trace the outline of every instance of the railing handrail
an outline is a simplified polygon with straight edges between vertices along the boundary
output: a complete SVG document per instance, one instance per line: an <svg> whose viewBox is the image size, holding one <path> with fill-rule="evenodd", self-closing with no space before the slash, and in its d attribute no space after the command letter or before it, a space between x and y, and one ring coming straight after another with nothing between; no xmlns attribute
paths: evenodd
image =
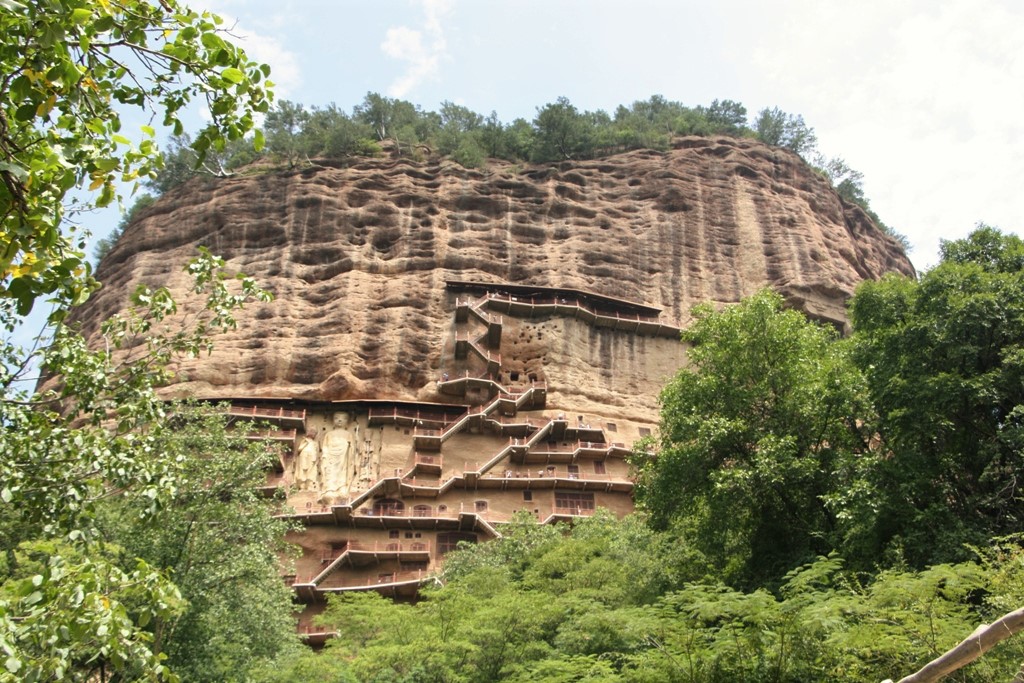
<svg viewBox="0 0 1024 683"><path fill-rule="evenodd" d="M250 439L273 438L290 438L294 439L297 433L297 429L281 429L277 430L273 429L262 430L248 431L244 433L245 437Z"/></svg>
<svg viewBox="0 0 1024 683"><path fill-rule="evenodd" d="M345 552L372 552L376 553L387 552L430 552L430 542L425 540L409 541L394 540L369 542L356 540L348 540L345 547L338 548L332 559L339 557Z"/></svg>
<svg viewBox="0 0 1024 683"><path fill-rule="evenodd" d="M304 419L306 414L305 410L298 410L286 409L282 407L274 409L256 406L242 406L230 405L227 410L228 415L243 416L264 417L273 418Z"/></svg>
<svg viewBox="0 0 1024 683"><path fill-rule="evenodd" d="M487 299L497 301L527 305L532 307L543 306L560 306L578 308L585 311L598 318L610 320L623 320L654 324L674 331L680 329L675 326L661 321L660 316L645 316L638 313L631 314L625 314L615 311L614 316L607 312L600 312L596 307L583 303L577 296L570 299L565 297L539 298L514 297L510 294L501 295L493 293L487 293Z"/></svg>

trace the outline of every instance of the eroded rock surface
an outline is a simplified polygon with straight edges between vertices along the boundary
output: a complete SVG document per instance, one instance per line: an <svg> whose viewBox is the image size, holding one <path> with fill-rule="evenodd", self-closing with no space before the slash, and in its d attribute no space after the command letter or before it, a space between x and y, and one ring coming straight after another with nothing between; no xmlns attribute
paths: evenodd
<svg viewBox="0 0 1024 683"><path fill-rule="evenodd" d="M214 355L182 366L178 390L204 397L270 397L321 400L380 399L444 402L434 382L444 373L465 372L473 360L455 361L454 301L458 294L445 289L446 281L504 282L589 291L661 308L664 322L685 326L690 308L699 302L732 303L768 284L813 316L843 322L844 304L860 281L890 272L914 273L900 246L879 232L860 209L841 202L828 185L795 155L745 139L684 137L668 152L638 151L599 160L559 165L495 165L486 170L467 170L452 163L381 159L359 161L346 168L320 167L191 183L165 196L129 229L101 265L99 277L105 284L83 312L89 326L122 307L137 283L165 285L179 292L188 284L181 268L202 244L276 293L276 301L244 310L237 331L218 340ZM649 421L655 417L655 397L662 381L682 362L681 344L669 338L622 334L561 316L506 320L500 349L503 371L531 373L549 384L549 407L601 411Z"/></svg>

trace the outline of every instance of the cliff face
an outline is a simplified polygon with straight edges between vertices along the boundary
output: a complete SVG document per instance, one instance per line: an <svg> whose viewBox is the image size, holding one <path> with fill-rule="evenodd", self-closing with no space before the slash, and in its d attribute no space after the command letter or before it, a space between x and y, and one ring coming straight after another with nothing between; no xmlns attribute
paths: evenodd
<svg viewBox="0 0 1024 683"><path fill-rule="evenodd" d="M728 138L683 138L668 152L639 151L599 160L554 166L499 165L482 172L447 163L418 163L405 160L363 160L345 168L320 167L189 184L163 198L129 229L101 265L98 277L106 284L83 311L88 325L121 308L138 282L183 289L182 266L202 244L276 293L276 301L244 311L237 332L218 340L214 355L182 367L179 388L204 397L269 397L327 400L378 399L445 402L434 381L444 373L476 372L471 359L457 359L458 329L452 315L459 292L445 286L448 281L515 284L590 292L662 308L661 322L685 327L690 307L701 302L732 303L768 284L815 318L843 323L845 302L860 281L890 272L914 273L899 245L879 232L860 209L846 204L795 155L751 141ZM586 409L617 406L629 416L651 420L660 383L683 362L681 345L670 337L616 332L559 312L508 319L499 348L502 372L547 381L550 405Z"/></svg>
<svg viewBox="0 0 1024 683"><path fill-rule="evenodd" d="M548 523L588 516L601 507L621 516L632 510L631 446L657 428L657 393L686 358L678 332L696 302L731 303L769 284L814 317L842 325L845 301L860 281L890 272L914 272L901 250L793 155L746 140L689 138L667 153L636 152L593 162L469 171L453 165L370 159L344 169L319 167L188 185L163 198L129 229L99 268L105 287L77 314L87 328L123 307L137 283L168 286L188 312L183 266L202 244L276 293L276 300L241 312L237 332L218 338L213 355L182 365L172 392L232 400L231 416L271 422L262 435L279 446L279 461L268 473L267 486L282 493L282 513L304 527L288 537L300 549L286 576L303 608L298 628L308 642L319 643L331 635L313 622L331 593L371 590L394 596L413 596L458 543L486 540L517 514Z"/></svg>

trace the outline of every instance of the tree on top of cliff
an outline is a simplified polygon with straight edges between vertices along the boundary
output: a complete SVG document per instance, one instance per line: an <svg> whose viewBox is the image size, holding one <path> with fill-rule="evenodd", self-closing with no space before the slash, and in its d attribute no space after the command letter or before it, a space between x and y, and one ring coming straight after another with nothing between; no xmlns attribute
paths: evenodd
<svg viewBox="0 0 1024 683"><path fill-rule="evenodd" d="M756 134L758 139L767 144L788 149L806 158L816 149L817 139L813 128L806 125L802 116L789 114L776 107L771 109L765 108L759 112L755 125Z"/></svg>

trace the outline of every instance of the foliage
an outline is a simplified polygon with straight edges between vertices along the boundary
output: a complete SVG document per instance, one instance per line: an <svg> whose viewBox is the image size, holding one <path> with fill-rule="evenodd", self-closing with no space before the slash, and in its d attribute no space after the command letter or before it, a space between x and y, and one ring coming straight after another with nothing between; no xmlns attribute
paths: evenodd
<svg viewBox="0 0 1024 683"><path fill-rule="evenodd" d="M708 122L714 129L717 134L742 135L747 131L747 110L741 103L730 100L719 100L715 99L708 108L698 107L697 111L704 115Z"/></svg>
<svg viewBox="0 0 1024 683"><path fill-rule="evenodd" d="M289 166L293 166L309 152L307 141L300 134L309 121L309 116L304 107L286 100L282 100L267 114L264 127L268 151L273 153L287 162Z"/></svg>
<svg viewBox="0 0 1024 683"><path fill-rule="evenodd" d="M167 656L166 665L187 681L212 681L248 680L248 669L295 644L294 621L291 612L291 591L280 579L279 556L286 551L283 540L288 524L272 517L271 502L257 490L265 482L265 473L279 457L272 444L245 441L244 430L227 430L223 413L213 406L183 405L173 407L172 429L162 431L154 447L176 463L176 486L169 501L156 519L145 515L149 498L132 491L107 503L101 513L101 529L107 540L121 545L130 557L140 558L170 575L187 604L175 618L154 620L154 647Z"/></svg>
<svg viewBox="0 0 1024 683"><path fill-rule="evenodd" d="M555 102L538 109L534 122L536 137L534 152L535 159L541 161L564 160L585 158L591 154L593 147L593 127L590 120L573 106L566 97L560 97Z"/></svg>
<svg viewBox="0 0 1024 683"><path fill-rule="evenodd" d="M83 235L69 220L79 212L114 202L116 182L154 182L163 164L152 126L141 126L141 141L122 128L122 113L132 109L160 120L182 137L181 111L197 99L205 103L213 120L192 139L179 137L174 161L202 165L230 152L252 128L255 115L267 110L269 68L251 62L222 36L219 17L182 8L175 0L28 0L4 0L0 20L6 39L0 51L4 76L0 83L0 207L3 247L0 260L0 323L11 336L41 295L53 306L36 348L25 351L5 338L0 344L0 502L0 544L5 550L0 566L0 680L178 680L167 664L169 656L191 674L179 652L186 647L182 634L205 637L196 624L243 616L249 598L260 607L251 617L265 623L227 644L203 643L224 664L277 650L288 606L279 582L267 571L233 592L204 593L194 575L154 550L170 543L177 526L153 527L157 515L207 514L203 552L183 553L196 568L237 539L228 534L219 545L211 541L226 507L236 506L250 526L267 518L238 496L218 507L206 494L217 476L238 472L193 469L198 462L183 455L189 430L168 421L168 408L154 390L169 379L172 360L209 350L211 333L234 326L233 312L247 300L269 298L250 278L227 278L222 261L206 252L186 267L204 303L190 325L178 324L176 304L166 289L138 288L129 314L108 318L94 336L99 350L92 350L81 332L65 321L96 285L82 251ZM271 523L240 556L222 561L225 569L247 567L240 579L254 579L256 567L270 568L275 559L263 544L276 527ZM36 390L22 388L37 367L45 376ZM182 590L170 580L169 570L182 580ZM253 643L263 633L275 643ZM243 524L234 533L251 533Z"/></svg>
<svg viewBox="0 0 1024 683"><path fill-rule="evenodd" d="M784 310L779 295L765 291L719 313L706 306L695 308L695 320L682 336L690 345L689 366L680 371L662 393L661 443L656 455L638 453L638 501L661 529L673 525L722 572L725 580L748 586L778 577L800 562L833 549L839 536L839 512L826 504L829 495L842 485L844 466L855 454L865 451L869 433L859 421L865 414L863 381L829 331L806 320L800 312Z"/></svg>
<svg viewBox="0 0 1024 683"><path fill-rule="evenodd" d="M22 351L8 343L2 347L4 396L0 404L0 420L7 426L0 439L0 545L5 548L52 548L48 563L34 568L10 553L0 587L0 644L7 659L7 672L21 680L56 678L84 681L102 670L121 672L124 676L163 679L171 677L145 628L153 621L170 619L182 609L177 588L152 564L115 553L98 530L96 510L108 498L129 492L138 520L149 520L173 506L175 488L183 483L179 453L164 448L174 427L154 389L168 379L168 364L178 355L195 355L209 348L211 333L234 325L233 312L249 299L269 297L248 278L228 280L221 271L223 261L205 253L187 267L206 303L192 328L177 328L170 324L177 307L167 290L140 287L133 298L136 307L124 316L114 315L102 324L102 350L90 350L81 334L64 324L57 327L48 346L38 354L42 368L52 379L36 394L16 388L28 360ZM18 320L9 299L0 313L9 330Z"/></svg>
<svg viewBox="0 0 1024 683"><path fill-rule="evenodd" d="M230 140L241 139L252 127L255 113L266 110L268 95L262 83L269 69L250 62L243 52L220 37L218 17L182 8L173 0L152 3L141 0L55 0L51 2L7 0L0 15L0 30L6 38L0 48L0 117L0 215L2 235L0 254L0 296L16 299L19 313L26 314L39 296L67 289L71 301L81 301L93 285L87 276L89 267L81 252L80 238L67 231L65 201L72 189L87 194L89 205L106 206L116 199L115 182L149 178L158 172L161 158L153 139L155 130L145 125L138 143L122 130L120 108L133 107L157 114L178 134L183 133L180 112L197 97L205 101L213 121L199 133L193 145L200 156Z"/></svg>
<svg viewBox="0 0 1024 683"><path fill-rule="evenodd" d="M225 141L220 148L211 148L201 155L195 150L193 138L187 133L171 136L162 156L162 167L158 175L145 179L144 184L159 195L194 178L214 178L231 176L234 169L256 160L258 156L251 141L243 139Z"/></svg>
<svg viewBox="0 0 1024 683"><path fill-rule="evenodd" d="M396 604L371 592L332 598L323 619L340 633L322 652L291 655L257 680L279 683L308 680L310 675L332 680L401 681L637 681L713 683L739 680L775 682L877 680L909 673L960 640L999 606L993 592L1000 591L1002 601L1019 597L1019 589L1001 589L1021 561L1021 547L1010 544L981 563L936 566L920 572L891 569L870 580L857 579L837 556L820 557L787 573L774 593L761 588L743 592L697 576L661 585L651 594L634 594L630 563L642 559L652 575L673 573L676 558L660 551L675 542L670 533L647 531L643 539L635 537L645 520L631 517L619 521L603 515L560 530L514 527L509 547L482 561L481 551L493 543L462 549L452 556L460 569L443 586L426 592L417 604ZM972 667L965 681L1008 681L1017 667L1021 646L1011 647ZM514 570L492 559L512 555ZM510 555L511 547L525 549L525 554Z"/></svg>
<svg viewBox="0 0 1024 683"><path fill-rule="evenodd" d="M1024 464L1024 252L1021 239L982 225L966 239L942 244L942 262L916 281L894 277L861 285L850 311L856 328L856 358L864 369L880 419L880 433L892 456L881 461L874 484L879 494L876 546L900 552L915 566L965 557L964 543L982 545L991 537L1018 531L1024 518L1016 474Z"/></svg>
<svg viewBox="0 0 1024 683"><path fill-rule="evenodd" d="M767 144L785 148L806 158L817 148L818 138L814 133L814 129L804 123L804 118L798 114L788 114L777 107L770 109L766 108L758 112L757 120L754 124L754 130L757 134L757 139Z"/></svg>
<svg viewBox="0 0 1024 683"><path fill-rule="evenodd" d="M879 217L871 207L870 203L863 190L863 174L853 169L840 157L826 159L820 154L815 154L814 167L827 177L840 197L849 202L860 206L882 232L894 238L906 252L910 250L909 239L881 221Z"/></svg>

